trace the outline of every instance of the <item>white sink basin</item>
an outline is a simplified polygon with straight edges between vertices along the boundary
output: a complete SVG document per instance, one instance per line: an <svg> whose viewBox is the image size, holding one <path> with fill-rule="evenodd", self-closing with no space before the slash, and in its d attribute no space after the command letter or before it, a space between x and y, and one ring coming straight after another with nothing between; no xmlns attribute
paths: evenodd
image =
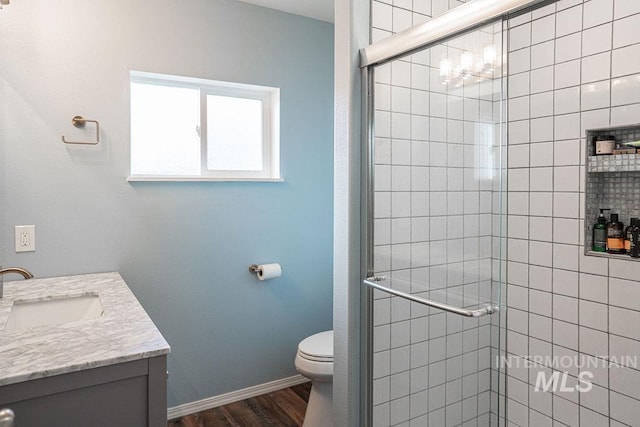
<svg viewBox="0 0 640 427"><path fill-rule="evenodd" d="M5 330L8 331L32 328L37 326L50 325L54 325L97 318L103 315L104 311L100 298L97 294L83 294L85 295L70 296L45 300L21 301L16 301L13 306L7 320Z"/></svg>

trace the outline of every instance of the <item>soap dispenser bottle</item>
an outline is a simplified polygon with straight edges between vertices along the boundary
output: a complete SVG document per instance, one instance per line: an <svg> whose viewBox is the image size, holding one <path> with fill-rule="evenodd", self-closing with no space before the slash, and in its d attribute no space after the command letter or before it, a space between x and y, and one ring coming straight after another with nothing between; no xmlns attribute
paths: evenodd
<svg viewBox="0 0 640 427"><path fill-rule="evenodd" d="M636 218L632 218L631 221L630 239L630 243L629 256L636 258L640 258L640 219Z"/></svg>
<svg viewBox="0 0 640 427"><path fill-rule="evenodd" d="M618 214L611 214L611 218L610 222L606 224L607 238L607 252L613 254L625 254L624 239L624 227L623 223L619 221L619 217Z"/></svg>
<svg viewBox="0 0 640 427"><path fill-rule="evenodd" d="M625 252L630 255L631 249L630 251L631 241L631 232L635 224L638 220L638 218L630 218L630 224L626 227L624 231L625 241Z"/></svg>
<svg viewBox="0 0 640 427"><path fill-rule="evenodd" d="M593 225L592 238L592 250L595 252L607 252L607 233L606 226L607 222L603 212L611 209L600 209L600 213L597 222Z"/></svg>

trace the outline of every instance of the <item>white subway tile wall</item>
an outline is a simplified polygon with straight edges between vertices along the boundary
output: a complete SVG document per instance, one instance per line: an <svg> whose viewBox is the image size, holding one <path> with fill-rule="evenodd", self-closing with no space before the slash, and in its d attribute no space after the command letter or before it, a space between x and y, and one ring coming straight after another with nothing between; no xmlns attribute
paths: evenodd
<svg viewBox="0 0 640 427"><path fill-rule="evenodd" d="M558 357L579 361L581 357L616 358L621 368L593 367L593 386L588 392L536 391L537 373L565 375L568 388L578 385L579 367L515 366L503 371L499 382L502 395L508 385L506 403L509 426L568 426L637 425L640 418L639 372L635 357L640 354L639 264L624 260L610 260L585 256L581 245L584 222L584 129L637 123L640 112L640 2L636 0L563 0L510 20L509 26L509 91L508 293L507 352L513 358ZM468 279L476 273L485 216L496 211L479 206L471 192L476 182L465 169L478 164L469 147L443 144L471 142L468 121L480 120L489 110L481 107L482 97L465 93L447 93L438 83L437 62L426 55L416 55L376 71L376 270L454 287L476 286ZM488 425L487 414L499 404L494 392L498 382L480 361L490 354L483 349L488 339L494 347L498 338L487 323L468 324L458 319L376 294L374 341L374 420L377 425ZM457 6L461 2L440 0L373 1L372 37L375 41ZM444 267L451 257L459 268Z"/></svg>
<svg viewBox="0 0 640 427"><path fill-rule="evenodd" d="M585 129L637 123L640 111L640 0L562 0L513 19L509 23L509 179L508 188L509 214L519 218L509 217L507 345L508 356L516 360L530 359L531 366L523 369L512 366L501 373L506 376L508 425L527 426L606 426L640 425L640 281L640 265L632 261L597 258L583 255L584 217L584 163ZM548 381L555 371L560 383L567 371L566 390L535 391L540 371ZM581 384L577 375L584 371L593 374L591 390L580 392L574 389ZM564 360L564 365L551 367L549 361L533 361L535 355ZM617 361L619 367L609 369L605 360ZM576 362L598 364L590 367L576 367Z"/></svg>

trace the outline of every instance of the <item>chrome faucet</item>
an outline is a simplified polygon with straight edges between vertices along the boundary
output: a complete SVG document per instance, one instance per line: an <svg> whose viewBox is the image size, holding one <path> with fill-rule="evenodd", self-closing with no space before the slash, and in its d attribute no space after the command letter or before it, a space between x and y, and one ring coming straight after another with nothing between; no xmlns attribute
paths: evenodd
<svg viewBox="0 0 640 427"><path fill-rule="evenodd" d="M9 267L7 268L0 269L0 298L4 297L3 296L3 278L5 274L18 274L22 275L24 279L30 279L34 277L32 273L27 270L23 268L17 267Z"/></svg>

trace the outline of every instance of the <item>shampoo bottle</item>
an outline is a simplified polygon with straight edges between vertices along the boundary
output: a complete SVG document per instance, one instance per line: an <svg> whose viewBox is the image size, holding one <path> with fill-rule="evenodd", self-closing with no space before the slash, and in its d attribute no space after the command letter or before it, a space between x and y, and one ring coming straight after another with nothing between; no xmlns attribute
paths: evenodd
<svg viewBox="0 0 640 427"><path fill-rule="evenodd" d="M623 254L626 252L624 246L624 227L623 223L619 221L619 217L618 214L611 214L611 218L610 222L606 224L607 240L607 252L613 254Z"/></svg>
<svg viewBox="0 0 640 427"><path fill-rule="evenodd" d="M600 209L600 213L597 222L593 225L592 238L592 250L596 252L607 252L607 235L606 226L607 222L604 216L604 212L611 209Z"/></svg>

